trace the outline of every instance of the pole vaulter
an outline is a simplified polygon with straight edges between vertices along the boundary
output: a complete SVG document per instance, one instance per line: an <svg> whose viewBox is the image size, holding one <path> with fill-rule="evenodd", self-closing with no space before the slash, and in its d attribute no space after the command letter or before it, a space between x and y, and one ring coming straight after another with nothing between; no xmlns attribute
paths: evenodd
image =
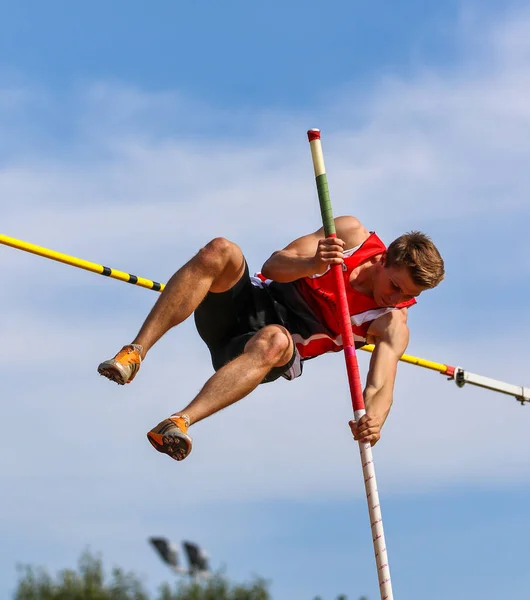
<svg viewBox="0 0 530 600"><path fill-rule="evenodd" d="M98 274L159 292L163 291L165 284L154 281L59 252L5 235L0 233L0 244L24 251ZM530 401L530 387L507 383L470 372L461 367L436 362L403 353L399 361L435 371L447 377L447 379L455 382L458 387L463 387L466 383L513 397L522 404ZM359 349L369 352L374 351L374 346L368 344Z"/></svg>

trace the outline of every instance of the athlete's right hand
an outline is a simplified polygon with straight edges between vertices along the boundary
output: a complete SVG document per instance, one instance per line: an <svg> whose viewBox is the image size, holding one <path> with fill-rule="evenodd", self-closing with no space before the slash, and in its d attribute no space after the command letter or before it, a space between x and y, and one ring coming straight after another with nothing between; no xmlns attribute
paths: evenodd
<svg viewBox="0 0 530 600"><path fill-rule="evenodd" d="M343 257L344 241L339 238L325 238L320 240L319 240L316 252L314 258L314 275L321 275L325 273L332 264L341 264L344 262Z"/></svg>

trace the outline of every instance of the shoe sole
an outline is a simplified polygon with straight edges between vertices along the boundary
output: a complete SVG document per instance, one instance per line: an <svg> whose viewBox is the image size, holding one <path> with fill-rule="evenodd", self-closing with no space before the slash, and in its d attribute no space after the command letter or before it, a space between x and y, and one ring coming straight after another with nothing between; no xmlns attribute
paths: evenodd
<svg viewBox="0 0 530 600"><path fill-rule="evenodd" d="M190 437L181 432L176 433L171 431L163 434L152 432L148 432L147 437L154 448L158 451L166 454L175 460L180 461L185 459L191 451L192 447L192 441Z"/></svg>
<svg viewBox="0 0 530 600"><path fill-rule="evenodd" d="M120 385L124 385L130 382L125 380L124 381L124 377L117 365L108 362L104 362L99 365L97 370L99 374L116 383Z"/></svg>

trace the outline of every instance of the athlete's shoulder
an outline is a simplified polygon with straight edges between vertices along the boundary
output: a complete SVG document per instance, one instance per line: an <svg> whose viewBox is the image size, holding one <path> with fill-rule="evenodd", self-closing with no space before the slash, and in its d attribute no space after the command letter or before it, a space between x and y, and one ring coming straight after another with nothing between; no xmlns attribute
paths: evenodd
<svg viewBox="0 0 530 600"><path fill-rule="evenodd" d="M356 247L364 242L370 236L370 232L364 226L356 217L346 215L335 218L335 224L337 236L345 242L345 249Z"/></svg>
<svg viewBox="0 0 530 600"><path fill-rule="evenodd" d="M408 318L408 311L406 307L392 309L377 318L371 322L368 332L370 335L378 337L385 337L388 335L391 337L397 334L401 336L404 332L408 334L408 326L407 322Z"/></svg>

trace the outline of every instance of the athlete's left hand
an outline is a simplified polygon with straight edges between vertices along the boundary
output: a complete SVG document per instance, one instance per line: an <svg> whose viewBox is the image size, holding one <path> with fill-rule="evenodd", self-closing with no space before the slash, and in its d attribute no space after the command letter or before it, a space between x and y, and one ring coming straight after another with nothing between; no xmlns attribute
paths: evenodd
<svg viewBox="0 0 530 600"><path fill-rule="evenodd" d="M382 424L377 418L368 414L364 414L358 422L354 420L349 421L349 425L352 433L355 440L364 443L369 443L374 446L380 438L380 433Z"/></svg>

